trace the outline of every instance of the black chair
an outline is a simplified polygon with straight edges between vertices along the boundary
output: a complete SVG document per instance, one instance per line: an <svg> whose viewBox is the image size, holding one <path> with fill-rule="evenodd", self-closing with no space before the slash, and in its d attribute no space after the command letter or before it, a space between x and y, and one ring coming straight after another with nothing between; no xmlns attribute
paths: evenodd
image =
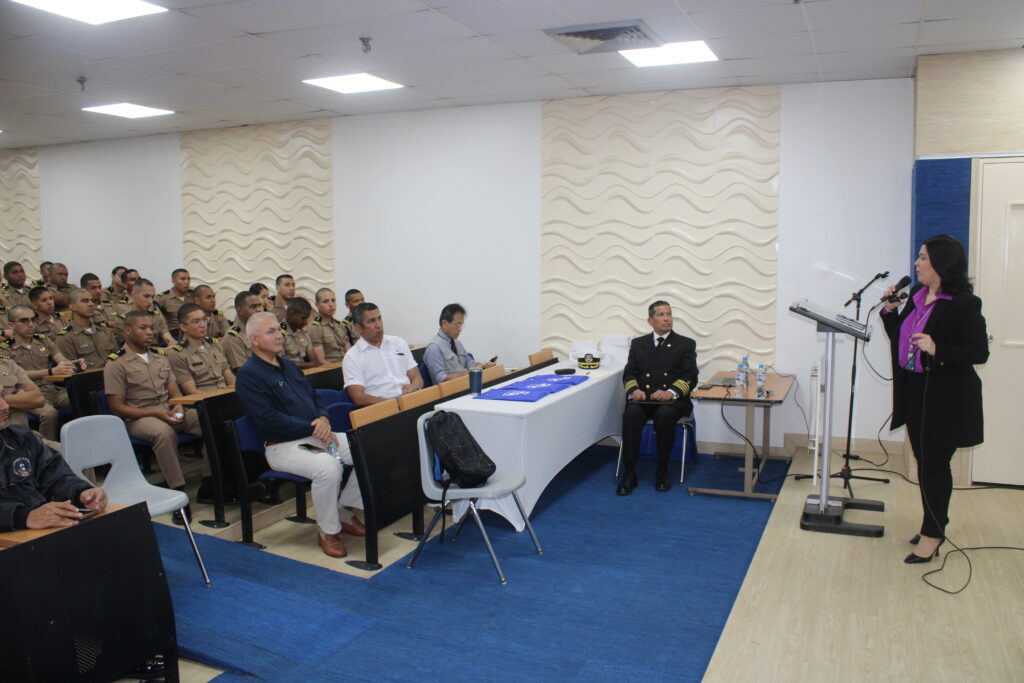
<svg viewBox="0 0 1024 683"><path fill-rule="evenodd" d="M178 654L174 616L167 580L148 511L144 502L32 540L0 553L0 600L4 613L0 623L0 676L6 681L107 681L119 679L156 654L163 653L166 681L178 682Z"/></svg>

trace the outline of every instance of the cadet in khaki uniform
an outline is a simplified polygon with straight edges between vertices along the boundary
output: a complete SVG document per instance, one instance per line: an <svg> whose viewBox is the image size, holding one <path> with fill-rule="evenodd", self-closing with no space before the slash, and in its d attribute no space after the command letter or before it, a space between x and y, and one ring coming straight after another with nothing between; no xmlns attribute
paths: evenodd
<svg viewBox="0 0 1024 683"><path fill-rule="evenodd" d="M350 313L341 321L350 347L356 344L359 340L361 336L355 328L352 313L357 306L364 302L364 296L358 289L350 289L345 294L345 304Z"/></svg>
<svg viewBox="0 0 1024 683"><path fill-rule="evenodd" d="M9 406L9 419L10 423L28 427L28 411L38 409L44 406L45 399L39 387L30 379L25 371L11 358L8 350L0 349L0 393Z"/></svg>
<svg viewBox="0 0 1024 683"><path fill-rule="evenodd" d="M313 346L313 351L320 363L329 362L333 363L342 361L345 353L350 347L346 330L341 322L333 317L337 308L336 296L333 291L327 288L322 288L316 292L315 303L318 314L307 329Z"/></svg>
<svg viewBox="0 0 1024 683"><path fill-rule="evenodd" d="M279 321L284 322L286 313L286 308L291 299L295 297L296 289L295 279L290 274L282 274L277 277L275 283L277 292L276 296L269 297L273 304L272 312L276 315Z"/></svg>
<svg viewBox="0 0 1024 683"><path fill-rule="evenodd" d="M132 311L126 316L125 325L126 345L104 368L104 384L111 411L125 420L128 433L133 437L150 441L159 466L170 488L183 489L185 482L178 459L177 434L186 432L198 436L202 435L197 414L191 409L181 410L169 404L169 399L181 396L165 350L152 346L154 338L153 317L144 311ZM209 466L204 455L204 477L209 476Z"/></svg>
<svg viewBox="0 0 1024 683"><path fill-rule="evenodd" d="M127 292L124 287L121 275L127 268L120 265L114 267L111 272L111 285L102 289L101 299L100 303L109 305L115 303L125 297Z"/></svg>
<svg viewBox="0 0 1024 683"><path fill-rule="evenodd" d="M132 292L135 284L140 278L138 271L131 268L127 268L122 272L120 276L124 290L123 295L118 299L110 304L111 308L115 314L126 313L132 309Z"/></svg>
<svg viewBox="0 0 1024 683"><path fill-rule="evenodd" d="M58 333L56 344L58 350L63 357L72 361L83 360L87 371L101 368L107 363L109 355L116 353L120 345L116 340L112 330L94 322L95 301L86 290L78 289L71 292L70 298L71 322Z"/></svg>
<svg viewBox="0 0 1024 683"><path fill-rule="evenodd" d="M36 325L36 333L44 335L52 340L56 338L57 332L66 325L60 317L54 314L54 295L50 290L44 287L33 287L29 293L32 309L35 313Z"/></svg>
<svg viewBox="0 0 1024 683"><path fill-rule="evenodd" d="M128 311L120 313L118 326L123 332L124 322L127 315L134 311L140 311L152 316L152 322L156 343L171 346L177 342L170 334L166 320L161 312L154 305L155 289L151 281L144 278L138 278L132 287L131 307Z"/></svg>
<svg viewBox="0 0 1024 683"><path fill-rule="evenodd" d="M227 334L231 326L226 317L216 307L216 295L213 289L207 285L199 285L195 290L194 298L196 304L203 312L207 319L207 331L206 336L222 341Z"/></svg>
<svg viewBox="0 0 1024 683"><path fill-rule="evenodd" d="M194 303L194 291L190 287L190 275L187 270L180 268L174 270L171 275L172 288L160 293L155 299L156 305L163 313L167 323L168 330L173 337L178 338L180 333L177 313L181 306L187 303Z"/></svg>
<svg viewBox="0 0 1024 683"><path fill-rule="evenodd" d="M234 303L237 318L236 323L229 331L222 345L222 349L232 372L236 373L252 354L252 346L246 331L246 324L252 315L263 310L262 303L258 295L244 290L235 296Z"/></svg>
<svg viewBox="0 0 1024 683"><path fill-rule="evenodd" d="M91 273L85 273L81 279L81 288L90 295L95 305L94 310L90 318L90 326L106 328L111 330L118 342L118 346L123 345L123 337L120 331L120 324L121 320L111 304L102 304L104 291L99 277ZM68 299L78 298L74 290ZM69 300L69 309L73 309L73 301Z"/></svg>
<svg viewBox="0 0 1024 683"><path fill-rule="evenodd" d="M195 304L185 304L179 310L179 319L184 339L179 345L174 345L168 355L181 392L186 395L234 385L234 376L220 347L220 342L206 335L207 326L205 313Z"/></svg>
<svg viewBox="0 0 1024 683"><path fill-rule="evenodd" d="M8 311L8 319L13 329L13 339L0 346L9 353L11 358L24 370L29 379L39 387L45 399L44 405L29 411L39 418L39 432L47 439L54 440L58 439L58 409L70 406L65 388L42 380L51 373L51 365L53 365L52 375L71 375L75 369L72 363L62 355L52 341L42 334L35 334L35 323L32 310L24 306L16 306Z"/></svg>
<svg viewBox="0 0 1024 683"><path fill-rule="evenodd" d="M54 263L50 272L48 288L54 293L55 311L60 312L67 310L68 304L68 295L75 286L68 284L68 269L63 263Z"/></svg>
<svg viewBox="0 0 1024 683"><path fill-rule="evenodd" d="M312 307L303 297L293 297L288 304L285 315L285 322L281 323L282 332L284 336L283 353L284 357L295 362L301 369L315 367L320 364L312 352L313 345L309 335L305 329L312 314Z"/></svg>
<svg viewBox="0 0 1024 683"><path fill-rule="evenodd" d="M5 282L3 288L4 297L6 298L10 307L21 305L31 307L31 301L29 297L30 288L26 284L27 276L23 267L20 263L12 261L4 264L4 276Z"/></svg>

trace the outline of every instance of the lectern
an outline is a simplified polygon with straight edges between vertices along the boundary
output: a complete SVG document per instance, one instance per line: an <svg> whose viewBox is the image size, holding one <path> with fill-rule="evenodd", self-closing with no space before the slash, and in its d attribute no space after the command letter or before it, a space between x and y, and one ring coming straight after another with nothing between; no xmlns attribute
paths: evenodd
<svg viewBox="0 0 1024 683"><path fill-rule="evenodd" d="M873 537L880 537L885 533L882 525L870 525L847 522L843 518L846 509L884 511L884 502L852 498L830 498L828 494L830 481L830 463L832 432L833 386L836 334L847 334L865 342L871 338L866 324L829 311L806 300L801 300L790 306L790 310L817 323L817 331L826 334L826 355L822 381L825 388L823 438L819 444L821 469L819 494L808 496L801 519L801 529L821 532Z"/></svg>

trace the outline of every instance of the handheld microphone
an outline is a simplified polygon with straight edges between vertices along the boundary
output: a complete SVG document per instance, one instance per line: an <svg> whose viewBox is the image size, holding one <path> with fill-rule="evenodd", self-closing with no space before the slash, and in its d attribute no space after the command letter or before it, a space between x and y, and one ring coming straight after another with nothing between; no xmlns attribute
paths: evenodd
<svg viewBox="0 0 1024 683"><path fill-rule="evenodd" d="M883 301L887 301L894 304L907 296L905 294L901 296L895 293L911 284L912 280L909 276L903 276L895 285L894 293L889 296L882 296L880 300Z"/></svg>

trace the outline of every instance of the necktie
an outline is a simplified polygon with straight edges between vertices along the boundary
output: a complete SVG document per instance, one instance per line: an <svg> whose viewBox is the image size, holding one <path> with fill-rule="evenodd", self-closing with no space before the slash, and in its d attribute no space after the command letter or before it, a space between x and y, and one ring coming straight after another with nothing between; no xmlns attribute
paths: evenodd
<svg viewBox="0 0 1024 683"><path fill-rule="evenodd" d="M452 352L457 355L456 343L454 339L450 339L450 344Z"/></svg>
<svg viewBox="0 0 1024 683"><path fill-rule="evenodd" d="M665 338L663 337L659 337L656 342L656 349L661 348L665 340Z"/></svg>

